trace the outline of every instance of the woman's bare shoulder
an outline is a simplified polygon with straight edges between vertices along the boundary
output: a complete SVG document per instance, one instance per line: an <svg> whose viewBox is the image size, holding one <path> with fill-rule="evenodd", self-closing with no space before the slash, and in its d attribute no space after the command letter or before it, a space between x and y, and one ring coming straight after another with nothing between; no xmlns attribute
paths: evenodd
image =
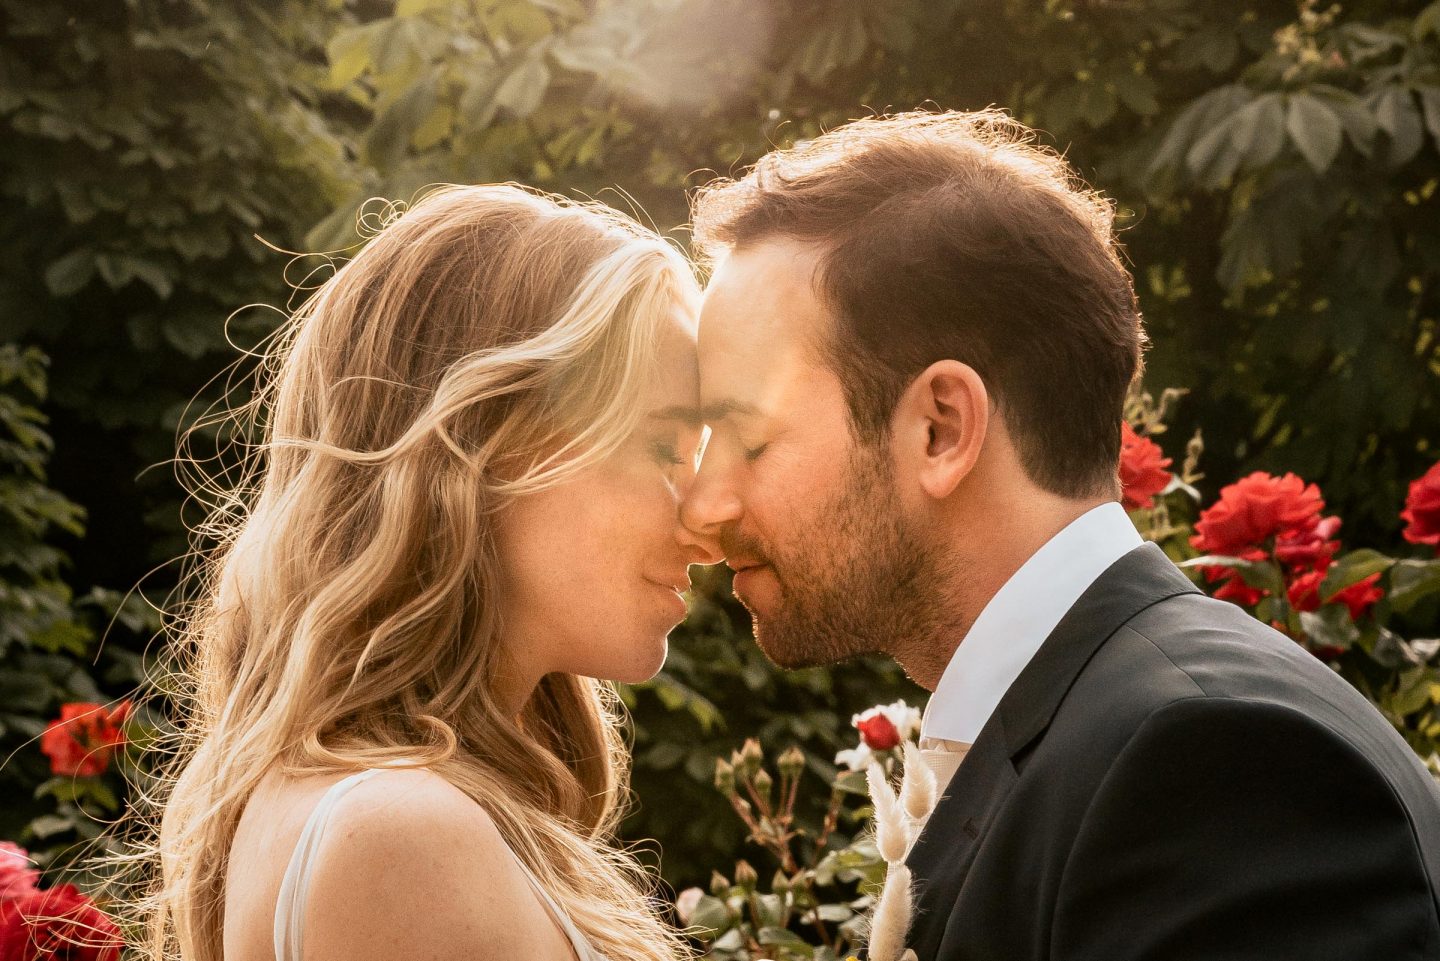
<svg viewBox="0 0 1440 961"><path fill-rule="evenodd" d="M311 876L304 935L306 961L452 958L459 954L482 961L518 958L569 959L569 949L486 810L441 776L424 769L384 770L355 786L335 804Z"/></svg>

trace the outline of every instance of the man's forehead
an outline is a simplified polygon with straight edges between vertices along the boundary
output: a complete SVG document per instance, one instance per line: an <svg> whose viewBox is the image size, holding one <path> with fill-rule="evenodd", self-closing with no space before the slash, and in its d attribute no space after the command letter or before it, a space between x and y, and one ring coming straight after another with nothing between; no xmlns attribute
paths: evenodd
<svg viewBox="0 0 1440 961"><path fill-rule="evenodd" d="M793 353L811 343L825 317L813 286L817 258L813 249L793 241L773 239L735 250L718 262L707 286L700 319L699 343L702 383L707 372L716 377L732 365L769 367L774 362L786 363Z"/></svg>

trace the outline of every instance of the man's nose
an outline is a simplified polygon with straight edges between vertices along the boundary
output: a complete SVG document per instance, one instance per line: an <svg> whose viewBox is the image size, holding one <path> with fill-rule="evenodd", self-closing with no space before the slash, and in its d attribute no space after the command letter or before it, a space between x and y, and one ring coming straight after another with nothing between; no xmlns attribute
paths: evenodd
<svg viewBox="0 0 1440 961"><path fill-rule="evenodd" d="M720 537L725 528L738 522L743 514L742 501L715 458L708 456L702 459L697 472L691 479L683 494L679 507L680 524L698 543L702 543L714 556L712 563L724 559L720 546Z"/></svg>

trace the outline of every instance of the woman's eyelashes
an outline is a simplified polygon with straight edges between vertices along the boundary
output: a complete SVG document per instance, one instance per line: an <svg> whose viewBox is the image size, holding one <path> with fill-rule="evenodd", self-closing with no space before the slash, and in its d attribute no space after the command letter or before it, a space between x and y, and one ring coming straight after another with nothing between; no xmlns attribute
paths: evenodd
<svg viewBox="0 0 1440 961"><path fill-rule="evenodd" d="M680 466L686 463L685 457L681 454L678 441L674 439L653 440L650 445L651 452L656 461L664 466Z"/></svg>
<svg viewBox="0 0 1440 961"><path fill-rule="evenodd" d="M744 447L744 456L746 461L752 463L756 461L765 451L769 443L763 443L755 447Z"/></svg>

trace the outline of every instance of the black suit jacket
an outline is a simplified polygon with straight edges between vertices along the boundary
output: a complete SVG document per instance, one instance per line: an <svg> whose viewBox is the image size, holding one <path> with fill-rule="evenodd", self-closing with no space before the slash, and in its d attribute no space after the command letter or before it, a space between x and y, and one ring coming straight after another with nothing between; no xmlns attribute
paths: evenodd
<svg viewBox="0 0 1440 961"><path fill-rule="evenodd" d="M1389 723L1349 685L1292 641L1235 607L1204 595L1152 544L1124 555L1083 594L1005 695L943 795L908 860L917 881L916 915L907 940L922 961L1140 961L1440 959L1440 788Z"/></svg>

